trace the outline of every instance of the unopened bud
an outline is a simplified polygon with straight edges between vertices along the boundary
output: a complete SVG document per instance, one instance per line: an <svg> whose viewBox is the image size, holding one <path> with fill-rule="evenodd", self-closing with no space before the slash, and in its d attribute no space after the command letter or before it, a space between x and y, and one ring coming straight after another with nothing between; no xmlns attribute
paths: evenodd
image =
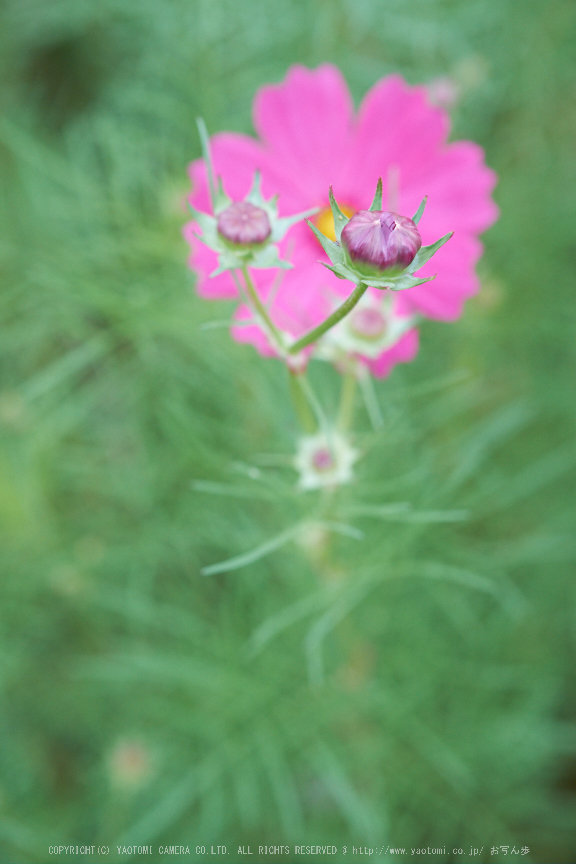
<svg viewBox="0 0 576 864"><path fill-rule="evenodd" d="M153 772L151 753L145 744L138 740L126 739L118 742L109 757L109 772L112 785L120 789L129 790L135 790L146 784Z"/></svg>
<svg viewBox="0 0 576 864"><path fill-rule="evenodd" d="M301 438L299 442L297 455L294 461L294 466L300 474L299 485L300 489L305 490L336 486L350 482L353 478L353 466L360 454L351 444L347 438L334 430L331 430L329 437L323 432Z"/></svg>
<svg viewBox="0 0 576 864"><path fill-rule="evenodd" d="M271 225L267 214L265 210L246 201L242 201L233 203L219 214L217 221L217 229L219 234L227 240L237 245L249 245L262 243L271 235Z"/></svg>
<svg viewBox="0 0 576 864"><path fill-rule="evenodd" d="M324 471L332 469L334 467L335 461L330 449L326 447L321 447L313 453L312 458L313 467L320 471Z"/></svg>
<svg viewBox="0 0 576 864"><path fill-rule="evenodd" d="M368 306L354 309L349 318L349 325L354 335L366 340L377 340L382 337L386 329L387 324L386 319L383 313L379 308Z"/></svg>
<svg viewBox="0 0 576 864"><path fill-rule="evenodd" d="M386 211L373 211L363 210L356 213L342 229L341 241L355 265L358 269L365 268L367 275L372 275L379 272L387 271L392 275L402 272L414 259L422 245L422 241L415 223L410 218Z"/></svg>

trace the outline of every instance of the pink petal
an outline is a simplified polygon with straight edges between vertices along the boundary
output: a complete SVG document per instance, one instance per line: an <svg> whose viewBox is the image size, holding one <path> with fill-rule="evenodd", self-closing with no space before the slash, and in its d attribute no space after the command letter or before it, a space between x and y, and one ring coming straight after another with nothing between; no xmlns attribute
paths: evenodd
<svg viewBox="0 0 576 864"><path fill-rule="evenodd" d="M307 267L299 267L286 273L282 284L275 299L271 310L272 318L276 324L297 339L310 329L318 325L331 311L329 290L326 284L328 280L323 280L323 274L319 273L320 265L313 263Z"/></svg>
<svg viewBox="0 0 576 864"><path fill-rule="evenodd" d="M239 200L245 197L251 187L255 171L259 170L271 176L272 183L276 180L277 166L271 163L261 144L248 136L235 133L221 133L211 137L210 146L215 175L222 177L226 193L234 200ZM207 190L206 172L203 160L199 159L190 165L189 172L193 185L191 200L198 209L209 211L210 205Z"/></svg>
<svg viewBox="0 0 576 864"><path fill-rule="evenodd" d="M473 268L482 251L482 244L472 236L455 235L416 275L428 276L437 275L434 281L397 293L398 308L405 312L416 312L433 319L450 321L457 318L461 314L464 301L478 292L479 281Z"/></svg>
<svg viewBox="0 0 576 864"><path fill-rule="evenodd" d="M484 165L482 149L474 143L461 141L451 144L438 154L430 165L426 174L420 179L417 190L416 185L409 177L402 189L402 200L410 208L419 206L423 190L428 196L427 207L419 227L427 236L425 242L432 242L427 238L435 231L449 230L479 233L490 227L498 217L498 209L490 197L497 180L495 173Z"/></svg>
<svg viewBox="0 0 576 864"><path fill-rule="evenodd" d="M407 332L389 349L383 352L376 360L368 361L364 358L364 361L374 376L380 378L388 376L392 369L397 363L404 362L409 362L414 359L418 351L419 343L419 333L417 329L412 329Z"/></svg>
<svg viewBox="0 0 576 864"><path fill-rule="evenodd" d="M329 185L338 181L349 149L352 126L352 102L344 79L336 67L325 64L313 71L300 66L292 67L282 84L265 86L257 93L254 109L255 126L269 153L292 176L302 195L312 204L326 200Z"/></svg>
<svg viewBox="0 0 576 864"><path fill-rule="evenodd" d="M359 188L374 190L378 177L382 176L386 187L389 170L393 167L399 169L401 186L405 184L408 177L412 182L424 174L445 141L449 130L449 118L445 112L428 104L424 87L411 88L398 76L390 76L377 83L369 92L363 101L359 111L358 122L348 160L348 170Z"/></svg>

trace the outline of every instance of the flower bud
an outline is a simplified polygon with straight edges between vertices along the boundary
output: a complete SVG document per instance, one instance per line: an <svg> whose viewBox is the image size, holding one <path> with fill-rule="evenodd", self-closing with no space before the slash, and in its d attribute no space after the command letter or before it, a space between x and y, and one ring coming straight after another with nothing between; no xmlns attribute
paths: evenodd
<svg viewBox="0 0 576 864"><path fill-rule="evenodd" d="M224 238L232 243L239 245L249 245L263 243L271 235L271 225L267 214L265 210L246 201L241 201L233 203L218 215L217 224L218 233Z"/></svg>
<svg viewBox="0 0 576 864"><path fill-rule="evenodd" d="M412 219L391 212L362 210L356 213L342 229L341 241L357 269L365 269L367 276L386 271L392 275L402 272L414 259L422 245L422 241L416 225Z"/></svg>
<svg viewBox="0 0 576 864"><path fill-rule="evenodd" d="M294 466L300 474L298 486L303 490L316 489L326 487L330 488L350 482L353 478L353 466L360 454L351 444L347 438L334 430L331 430L329 435L323 432L301 438L299 442L297 454L294 461Z"/></svg>
<svg viewBox="0 0 576 864"><path fill-rule="evenodd" d="M154 773L152 754L147 746L137 739L130 738L119 741L109 756L108 765L110 781L113 786L124 791L136 791L146 784Z"/></svg>
<svg viewBox="0 0 576 864"><path fill-rule="evenodd" d="M330 449L326 447L321 447L315 451L312 456L312 463L315 469L320 472L332 469L334 467L335 461L332 453Z"/></svg>
<svg viewBox="0 0 576 864"><path fill-rule="evenodd" d="M387 324L386 319L382 311L378 308L374 306L364 306L353 310L349 317L349 326L354 336L371 341L381 339L385 332Z"/></svg>

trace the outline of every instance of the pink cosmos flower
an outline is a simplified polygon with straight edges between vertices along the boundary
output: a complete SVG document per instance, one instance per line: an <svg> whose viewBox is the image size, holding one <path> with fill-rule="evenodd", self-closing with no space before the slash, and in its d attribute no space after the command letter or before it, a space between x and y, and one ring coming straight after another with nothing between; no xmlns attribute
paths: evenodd
<svg viewBox="0 0 576 864"><path fill-rule="evenodd" d="M312 71L300 66L291 67L283 83L261 87L254 102L254 124L260 140L236 133L219 133L210 140L216 174L222 175L227 193L237 201L249 192L255 170L261 171L263 194L268 197L278 194L281 217L316 206L322 209L315 222L328 235L332 226L327 203L330 184L342 209L349 215L370 205L379 176L385 181L383 208L412 217L426 193L430 198L419 228L425 246L453 229L454 237L418 273L423 276L438 274L435 281L394 294L386 309L398 322L419 315L448 322L460 316L464 301L477 292L479 286L474 267L483 250L478 235L492 224L499 214L490 194L496 182L495 174L485 166L482 148L469 141L447 143L450 122L446 111L429 104L425 87L412 87L395 75L382 79L366 95L356 117L345 81L337 68L326 64ZM352 289L351 283L340 280L317 262L329 260L304 222L294 225L280 245L281 256L291 261L295 268L279 275L273 270L253 270L256 286L276 326L296 339L321 322ZM237 298L237 289L229 272L209 280L208 275L217 267L216 255L193 236L197 226L189 222L184 233L192 248L190 266L199 274L198 289L202 297L217 299ZM377 358L358 355L375 375L386 375L397 362L412 360L418 350L418 331L400 327L398 340ZM251 343L268 357L276 353L259 327L251 322L250 310L240 304L232 334L238 341ZM210 210L204 161L198 160L189 167L194 189L189 201L198 210ZM369 289L376 303L391 293Z"/></svg>

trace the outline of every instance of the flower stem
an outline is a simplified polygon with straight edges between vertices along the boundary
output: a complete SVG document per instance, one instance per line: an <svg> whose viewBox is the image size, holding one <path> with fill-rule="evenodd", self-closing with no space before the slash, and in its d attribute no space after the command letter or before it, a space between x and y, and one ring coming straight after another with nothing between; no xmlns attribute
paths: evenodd
<svg viewBox="0 0 576 864"><path fill-rule="evenodd" d="M288 348L288 351L291 355L297 353L312 343L318 340L321 336L335 325L351 311L360 299L367 289L368 285L360 282L349 297L321 324L306 334Z"/></svg>
<svg viewBox="0 0 576 864"><path fill-rule="evenodd" d="M266 326L281 356L285 358L286 348L282 336L272 321L264 305L258 295L256 289L246 266L244 264L242 271L245 282L247 294L256 311Z"/></svg>
<svg viewBox="0 0 576 864"><path fill-rule="evenodd" d="M379 432L384 426L384 422L376 394L371 377L367 369L363 366L359 380L360 388L364 399L365 405L372 427L375 432Z"/></svg>
<svg viewBox="0 0 576 864"><path fill-rule="evenodd" d="M357 375L355 370L346 373L343 377L340 401L338 413L338 429L342 432L346 432L350 427L352 420L356 395Z"/></svg>
<svg viewBox="0 0 576 864"><path fill-rule="evenodd" d="M287 363L290 377L290 392L295 410L303 429L306 433L311 434L326 426L326 421L322 408L304 371L293 371ZM260 317L271 340L275 345L282 359L287 360L287 351L282 335L272 321L265 306L260 299L249 273L248 269L245 265L242 269L245 285L247 298L256 313ZM238 279L237 283L241 289L241 284Z"/></svg>
<svg viewBox="0 0 576 864"><path fill-rule="evenodd" d="M289 370L289 387L293 405L303 431L308 434L314 434L318 428L318 419L310 402L309 395L305 390L302 373L296 373Z"/></svg>

